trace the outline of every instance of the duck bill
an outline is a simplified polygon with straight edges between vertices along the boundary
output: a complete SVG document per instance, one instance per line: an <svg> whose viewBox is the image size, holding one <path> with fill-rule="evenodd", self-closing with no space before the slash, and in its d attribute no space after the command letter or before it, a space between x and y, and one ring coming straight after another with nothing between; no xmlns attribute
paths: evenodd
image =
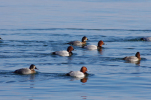
<svg viewBox="0 0 151 100"><path fill-rule="evenodd" d="M36 66L35 69L39 70Z"/></svg>
<svg viewBox="0 0 151 100"><path fill-rule="evenodd" d="M102 45L107 45L105 43Z"/></svg>
<svg viewBox="0 0 151 100"><path fill-rule="evenodd" d="M90 70L85 71L88 72L90 72Z"/></svg>

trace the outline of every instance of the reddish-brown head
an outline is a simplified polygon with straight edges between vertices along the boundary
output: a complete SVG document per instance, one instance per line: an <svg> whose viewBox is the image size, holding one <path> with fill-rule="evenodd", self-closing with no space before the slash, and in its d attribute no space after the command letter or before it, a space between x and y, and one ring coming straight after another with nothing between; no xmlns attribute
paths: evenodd
<svg viewBox="0 0 151 100"><path fill-rule="evenodd" d="M84 73L86 73L87 69L85 66L83 66L80 71Z"/></svg>
<svg viewBox="0 0 151 100"><path fill-rule="evenodd" d="M98 43L98 47L102 47L100 46L104 45L104 43L101 39Z"/></svg>
<svg viewBox="0 0 151 100"><path fill-rule="evenodd" d="M140 54L140 52L138 52L134 55L140 60L141 59Z"/></svg>
<svg viewBox="0 0 151 100"><path fill-rule="evenodd" d="M74 50L75 49L71 46L70 45L67 49L68 52L70 52Z"/></svg>

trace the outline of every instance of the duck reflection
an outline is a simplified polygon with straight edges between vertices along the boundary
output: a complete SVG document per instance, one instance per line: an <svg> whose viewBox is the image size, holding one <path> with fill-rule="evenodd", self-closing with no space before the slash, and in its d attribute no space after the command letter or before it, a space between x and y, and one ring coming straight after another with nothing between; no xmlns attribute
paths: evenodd
<svg viewBox="0 0 151 100"><path fill-rule="evenodd" d="M88 79L89 78L85 77L79 81L83 82L81 83L86 83Z"/></svg>
<svg viewBox="0 0 151 100"><path fill-rule="evenodd" d="M31 74L30 77L30 81L33 82L35 78L35 74Z"/></svg>
<svg viewBox="0 0 151 100"><path fill-rule="evenodd" d="M84 82L88 82L86 81L88 80L83 78L87 77L88 73L87 72L87 67L83 66L80 70L81 71L71 71L65 75L70 76L74 77L71 79L73 80L81 80L81 82L86 83ZM82 79L83 79L83 80L82 81Z"/></svg>
<svg viewBox="0 0 151 100"><path fill-rule="evenodd" d="M35 85L34 83L35 75L36 74L31 74L30 77L30 83L31 81L29 89L30 88L35 88L34 84Z"/></svg>
<svg viewBox="0 0 151 100"><path fill-rule="evenodd" d="M81 95L82 99L87 99L87 96L82 96Z"/></svg>
<svg viewBox="0 0 151 100"><path fill-rule="evenodd" d="M85 83L87 82L88 78L86 77L82 78L78 77L73 77L70 81L80 80L80 82Z"/></svg>
<svg viewBox="0 0 151 100"><path fill-rule="evenodd" d="M140 60L138 61L125 61L125 63L132 63L137 65L140 66Z"/></svg>
<svg viewBox="0 0 151 100"><path fill-rule="evenodd" d="M103 52L102 48L99 48L98 51L102 56L103 54Z"/></svg>

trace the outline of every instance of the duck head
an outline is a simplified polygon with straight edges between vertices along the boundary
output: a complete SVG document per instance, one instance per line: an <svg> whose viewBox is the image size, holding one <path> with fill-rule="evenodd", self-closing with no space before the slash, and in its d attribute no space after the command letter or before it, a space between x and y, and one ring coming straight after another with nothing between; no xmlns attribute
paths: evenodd
<svg viewBox="0 0 151 100"><path fill-rule="evenodd" d="M84 73L88 72L87 71L87 68L84 66L83 66L80 71Z"/></svg>
<svg viewBox="0 0 151 100"><path fill-rule="evenodd" d="M88 39L85 35L82 39L82 42L86 42Z"/></svg>
<svg viewBox="0 0 151 100"><path fill-rule="evenodd" d="M31 64L29 68L30 70L39 69L37 68L36 67L34 64Z"/></svg>
<svg viewBox="0 0 151 100"><path fill-rule="evenodd" d="M140 53L141 52L138 52L134 55L140 60L141 60Z"/></svg>
<svg viewBox="0 0 151 100"><path fill-rule="evenodd" d="M98 43L98 47L103 47L101 46L105 44L104 43L101 39Z"/></svg>
<svg viewBox="0 0 151 100"><path fill-rule="evenodd" d="M68 52L71 52L75 49L71 46L69 46L67 49Z"/></svg>

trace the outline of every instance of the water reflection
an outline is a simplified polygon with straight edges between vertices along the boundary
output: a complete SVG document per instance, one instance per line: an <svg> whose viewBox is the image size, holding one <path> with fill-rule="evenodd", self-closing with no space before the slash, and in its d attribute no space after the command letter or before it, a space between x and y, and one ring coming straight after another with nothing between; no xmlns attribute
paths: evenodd
<svg viewBox="0 0 151 100"><path fill-rule="evenodd" d="M80 80L80 82L85 83L87 82L88 78L87 77L81 78L79 77L75 77L70 80L71 81Z"/></svg>
<svg viewBox="0 0 151 100"><path fill-rule="evenodd" d="M0 39L0 43L3 43L2 39Z"/></svg>
<svg viewBox="0 0 151 100"><path fill-rule="evenodd" d="M87 96L82 96L81 95L82 99L87 99Z"/></svg>
<svg viewBox="0 0 151 100"><path fill-rule="evenodd" d="M34 82L35 76L35 74L31 74L30 77L30 83L31 81L29 89L30 88L36 88L34 87L35 83L34 85L35 80Z"/></svg>
<svg viewBox="0 0 151 100"><path fill-rule="evenodd" d="M89 78L85 77L79 81L83 82L81 83L86 83L88 79Z"/></svg>
<svg viewBox="0 0 151 100"><path fill-rule="evenodd" d="M132 63L137 65L140 66L140 61L125 61L125 63Z"/></svg>
<svg viewBox="0 0 151 100"><path fill-rule="evenodd" d="M98 48L98 52L102 55L103 55L103 51L101 47L99 50Z"/></svg>
<svg viewBox="0 0 151 100"><path fill-rule="evenodd" d="M30 84L30 87L28 88L35 88L34 85L36 84Z"/></svg>
<svg viewBox="0 0 151 100"><path fill-rule="evenodd" d="M35 78L35 74L31 74L30 77L30 81L32 81L33 82Z"/></svg>

